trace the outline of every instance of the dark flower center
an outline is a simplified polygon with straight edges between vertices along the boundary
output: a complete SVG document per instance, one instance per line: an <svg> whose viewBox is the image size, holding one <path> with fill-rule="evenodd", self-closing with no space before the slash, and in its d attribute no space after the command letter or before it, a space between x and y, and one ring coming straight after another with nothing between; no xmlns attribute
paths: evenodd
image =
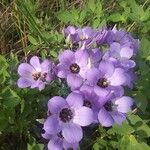
<svg viewBox="0 0 150 150"><path fill-rule="evenodd" d="M71 110L67 108L65 108L61 110L59 116L59 117L61 120L61 121L65 122L65 123L70 121L73 117L73 114Z"/></svg>
<svg viewBox="0 0 150 150"><path fill-rule="evenodd" d="M86 100L84 100L83 106L87 107L92 108L92 103L90 101Z"/></svg>
<svg viewBox="0 0 150 150"><path fill-rule="evenodd" d="M107 111L112 111L113 109L113 104L110 100L110 102L107 102L104 106Z"/></svg>
<svg viewBox="0 0 150 150"><path fill-rule="evenodd" d="M47 77L47 73L45 73L47 72L43 73L43 78L46 78Z"/></svg>
<svg viewBox="0 0 150 150"><path fill-rule="evenodd" d="M40 81L41 79L44 83L46 81L47 73L43 73L41 77L40 76Z"/></svg>
<svg viewBox="0 0 150 150"><path fill-rule="evenodd" d="M72 49L76 49L79 48L79 43L73 43L72 45Z"/></svg>
<svg viewBox="0 0 150 150"><path fill-rule="evenodd" d="M37 72L32 74L34 80L37 81L41 76L41 72Z"/></svg>
<svg viewBox="0 0 150 150"><path fill-rule="evenodd" d="M109 87L107 86L109 85L106 79L104 78L100 78L97 83L97 85L103 88Z"/></svg>
<svg viewBox="0 0 150 150"><path fill-rule="evenodd" d="M44 134L45 132L44 128L43 130L42 128L41 133Z"/></svg>
<svg viewBox="0 0 150 150"><path fill-rule="evenodd" d="M40 77L40 81L41 79L44 83L46 81L47 73L40 74L42 73L40 72L35 72L37 73L33 73L32 76L35 81L37 81Z"/></svg>
<svg viewBox="0 0 150 150"><path fill-rule="evenodd" d="M62 132L60 132L56 135L60 138L63 139L64 138L62 134Z"/></svg>
<svg viewBox="0 0 150 150"><path fill-rule="evenodd" d="M79 73L80 69L80 67L75 63L73 64L71 64L70 67L70 71L73 73Z"/></svg>

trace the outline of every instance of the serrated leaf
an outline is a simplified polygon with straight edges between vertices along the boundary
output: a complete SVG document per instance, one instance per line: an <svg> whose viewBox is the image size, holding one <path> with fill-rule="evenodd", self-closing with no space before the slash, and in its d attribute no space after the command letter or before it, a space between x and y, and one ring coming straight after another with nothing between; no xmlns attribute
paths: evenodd
<svg viewBox="0 0 150 150"><path fill-rule="evenodd" d="M109 134L113 134L116 133L121 135L132 134L130 133L134 132L134 128L129 125L128 122L123 122L122 125L115 125L109 130L108 131Z"/></svg>
<svg viewBox="0 0 150 150"><path fill-rule="evenodd" d="M115 13L115 14L110 15L108 19L111 21L116 22L124 21L124 20L123 16L119 13Z"/></svg>
<svg viewBox="0 0 150 150"><path fill-rule="evenodd" d="M130 122L134 128L136 133L138 133L141 137L142 138L146 137L150 137L150 128L146 123L146 122L142 120L139 116L135 115L130 115L129 118Z"/></svg>
<svg viewBox="0 0 150 150"><path fill-rule="evenodd" d="M74 15L73 17L72 13L69 12L71 11L61 11L57 13L56 16L59 20L65 23L72 22L73 18L74 20Z"/></svg>
<svg viewBox="0 0 150 150"><path fill-rule="evenodd" d="M146 143L142 142L138 142L136 138L132 135L127 135L123 136L121 140L119 145L120 149L121 150L144 150L142 149L146 150L150 150L150 148Z"/></svg>
<svg viewBox="0 0 150 150"><path fill-rule="evenodd" d="M19 104L21 101L20 97L17 95L17 93L8 87L4 88L6 89L3 89L1 94L0 94L2 98L2 104L7 107L12 108Z"/></svg>

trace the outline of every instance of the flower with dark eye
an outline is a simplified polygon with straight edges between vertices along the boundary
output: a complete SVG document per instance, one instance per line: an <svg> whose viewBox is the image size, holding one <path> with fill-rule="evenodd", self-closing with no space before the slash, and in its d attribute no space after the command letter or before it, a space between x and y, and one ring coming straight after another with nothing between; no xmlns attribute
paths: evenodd
<svg viewBox="0 0 150 150"><path fill-rule="evenodd" d="M87 50L82 50L80 49L75 52L74 52L70 50L65 50L64 52L60 53L59 58L59 63L57 66L58 73L57 74L58 77L67 79L67 83L71 88L72 90L79 89L83 83L86 79L86 74L88 70L94 66L97 66L101 58L101 53L99 49L93 49L89 51Z"/></svg>
<svg viewBox="0 0 150 150"><path fill-rule="evenodd" d="M58 71L58 72L57 76L61 78L66 78L67 80L68 85L73 89L79 88L82 84L85 79L86 73L86 72L89 68L88 67L88 61L89 55L87 51L80 50L76 52L73 52L69 50L65 50L64 52L60 53L59 58L59 62L61 62L57 65Z"/></svg>
<svg viewBox="0 0 150 150"><path fill-rule="evenodd" d="M64 150L62 149L67 150L77 150L79 146L79 143L78 142L72 143L67 142L64 137L63 138L62 132L56 133L58 134L51 135L46 132L43 134L42 132L42 137L48 141L49 141L47 145L48 149L49 150Z"/></svg>
<svg viewBox="0 0 150 150"><path fill-rule="evenodd" d="M20 77L17 83L18 85L18 87L23 88L29 87L34 88L39 88L39 90L40 90L44 89L46 84L50 83L54 78L54 65L48 60L47 59L40 63L40 61L38 57L37 56L33 56L30 60L30 63L23 63L19 65L18 69L18 73L20 76Z"/></svg>
<svg viewBox="0 0 150 150"><path fill-rule="evenodd" d="M92 123L93 121L93 110L88 107L83 106L83 98L81 94L75 92L72 92L67 96L66 100L63 98L59 96L56 96L50 99L48 103L48 109L51 110L52 115L47 118L44 124L44 128L43 129L49 134L57 134L60 132L62 132L62 134L61 134L66 141L70 143L74 143L79 142L82 138L83 135L81 126L86 126Z"/></svg>
<svg viewBox="0 0 150 150"><path fill-rule="evenodd" d="M132 110L133 103L133 99L127 96L124 96L110 100L106 101L106 102L101 108L98 114L98 119L101 125L107 127L109 127L113 125L114 123L121 124L126 118L127 113Z"/></svg>
<svg viewBox="0 0 150 150"><path fill-rule="evenodd" d="M117 94L118 92L118 88L123 85L124 85L127 79L127 76L124 69L113 66L115 65L111 62L105 61L101 61L99 65L99 68L94 68L90 69L87 73L87 83L92 86L93 86L95 93L102 98L106 98L109 94Z"/></svg>

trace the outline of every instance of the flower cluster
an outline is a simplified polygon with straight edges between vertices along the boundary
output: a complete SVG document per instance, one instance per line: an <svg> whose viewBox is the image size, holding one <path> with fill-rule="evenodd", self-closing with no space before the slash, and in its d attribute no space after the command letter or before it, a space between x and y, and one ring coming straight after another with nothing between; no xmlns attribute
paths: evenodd
<svg viewBox="0 0 150 150"><path fill-rule="evenodd" d="M18 72L21 77L18 81L18 86L22 88L29 87L33 88L37 87L41 90L49 83L54 79L54 74L61 79L65 79L72 92L65 99L59 96L55 96L48 101L48 116L43 125L42 135L44 138L49 140L48 146L48 150L77 149L83 136L82 127L87 126L93 123L98 123L102 126L107 127L111 127L114 123L121 124L126 118L128 112L132 110L133 102L132 98L124 95L124 87L132 88L136 77L133 70L136 64L133 59L137 52L138 46L138 40L134 39L130 34L123 30L117 30L116 27L109 29L104 28L96 30L89 27L77 28L70 26L64 29L64 37L69 48L61 52L58 57L59 62L56 66L46 59L41 64L37 56L31 57L30 64L24 63L19 66Z"/></svg>

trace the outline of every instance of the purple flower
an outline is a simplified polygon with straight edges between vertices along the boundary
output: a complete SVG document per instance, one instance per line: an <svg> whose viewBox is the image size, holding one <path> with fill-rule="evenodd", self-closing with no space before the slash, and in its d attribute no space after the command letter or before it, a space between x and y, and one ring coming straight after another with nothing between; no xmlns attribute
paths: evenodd
<svg viewBox="0 0 150 150"><path fill-rule="evenodd" d="M110 100L106 102L100 110L98 114L98 119L101 125L106 127L110 127L111 126L115 123L120 124L126 119L126 115L130 110L131 112L131 108L133 104L133 102L132 98L131 98L127 96L122 96L122 97Z"/></svg>
<svg viewBox="0 0 150 150"><path fill-rule="evenodd" d="M99 32L98 30L99 39L98 37L97 44L99 45L106 44L106 39L108 32L107 28L103 27L105 28L101 28Z"/></svg>
<svg viewBox="0 0 150 150"><path fill-rule="evenodd" d="M72 26L68 26L68 27L64 29L64 35L66 39L66 43L71 44L76 43L80 40L79 37L78 32L77 34L77 29L76 28Z"/></svg>
<svg viewBox="0 0 150 150"><path fill-rule="evenodd" d="M126 73L125 73L124 69L120 68L115 68L115 65L114 67L113 63L106 61L101 61L99 67L99 69L95 68L90 69L87 73L87 79L86 83L92 86L94 86L94 92L99 96L102 98L106 98L110 93L111 95L113 90L113 94L117 94L118 93L117 89L115 92L115 88L119 86L124 85L127 79Z"/></svg>
<svg viewBox="0 0 150 150"><path fill-rule="evenodd" d="M99 98L95 93L93 87L85 84L80 88L80 93L82 93L84 101L83 99L83 106L88 107L92 109L94 114L94 122L97 123L98 121L98 116L97 118L99 110L101 105L100 106L101 99L99 99Z"/></svg>
<svg viewBox="0 0 150 150"><path fill-rule="evenodd" d="M112 62L113 62L116 67L121 67L127 70L136 66L135 62L132 60L129 59L133 56L133 49L129 48L131 47L126 46L122 46L118 43L117 42L113 42L110 47L110 50L105 53L103 57L103 60L108 60Z"/></svg>
<svg viewBox="0 0 150 150"><path fill-rule="evenodd" d="M44 89L46 84L48 84L52 81L54 77L53 65L48 59L44 60L41 64L39 58L37 56L33 56L30 60L30 64L27 63L23 63L19 65L18 69L18 73L20 76L17 83L18 87L23 88L29 87L34 88L39 88L39 90L40 90Z"/></svg>
<svg viewBox="0 0 150 150"><path fill-rule="evenodd" d="M77 28L79 29L74 28L76 27L70 26L64 29L64 35L66 38L66 43L70 44L73 49L73 45L75 44L79 44L79 47L82 49L88 48L91 45L95 42L96 42L98 37L97 38L98 33L95 29L94 31L91 27Z"/></svg>
<svg viewBox="0 0 150 150"><path fill-rule="evenodd" d="M113 56L115 58L123 58L130 59L133 55L133 49L126 45L123 45L123 46L116 42L113 42L110 47L111 56Z"/></svg>
<svg viewBox="0 0 150 150"><path fill-rule="evenodd" d="M64 29L64 36L67 37L68 35L72 35L76 34L76 30L75 27L71 26L68 26L68 27Z"/></svg>
<svg viewBox="0 0 150 150"><path fill-rule="evenodd" d="M137 52L137 50L139 46L139 42L138 40L133 38L130 34L123 30L120 30L118 31L115 26L112 30L109 30L106 39L107 37L107 42L110 46L113 42L116 42L120 44L122 46L126 46L132 49L133 49L134 54L138 53Z"/></svg>
<svg viewBox="0 0 150 150"><path fill-rule="evenodd" d="M105 40L105 38L107 34L107 30L103 29L97 30L93 30L93 29L89 27L87 27L77 30L80 38L81 40L79 41L81 46L81 49L88 49L94 45L95 44L99 44L104 42Z"/></svg>
<svg viewBox="0 0 150 150"><path fill-rule="evenodd" d="M51 113L51 116L48 117L44 124L44 130L49 134L57 134L62 131L62 135L67 142L70 143L74 143L78 142L82 139L83 135L81 126L86 126L92 123L93 121L93 112L91 109L84 106L83 105L83 99L82 95L78 93L73 92L67 96L66 100L63 98L59 96L56 96L50 99L48 103L48 108Z"/></svg>
<svg viewBox="0 0 150 150"><path fill-rule="evenodd" d="M41 134L43 138L48 140L52 138L53 135L51 135L47 133L46 133L44 129L42 129Z"/></svg>
<svg viewBox="0 0 150 150"><path fill-rule="evenodd" d="M127 71L126 74L127 75L127 79L125 83L125 85L132 89L134 84L137 79L137 75L135 74L134 70L131 69Z"/></svg>
<svg viewBox="0 0 150 150"><path fill-rule="evenodd" d="M69 148L75 150L77 150L79 146L79 143L78 142L74 143L68 143L65 139L62 134L62 132L58 132L60 133L53 135L47 134L46 131L43 135L42 133L43 138L47 139L48 141L49 139L48 146L48 150L64 150L62 149L68 150Z"/></svg>
<svg viewBox="0 0 150 150"><path fill-rule="evenodd" d="M83 40L81 41L85 40L90 39L94 37L96 32L90 27L83 27L85 28L78 29L77 32L80 38L80 40Z"/></svg>
<svg viewBox="0 0 150 150"><path fill-rule="evenodd" d="M67 80L68 85L73 89L79 88L85 79L87 70L89 69L88 66L88 58L89 56L87 51L79 50L76 52L75 53L69 50L66 50L60 54L59 57L59 62L60 62L57 67L58 68L58 72L57 76L61 78L66 78Z"/></svg>
<svg viewBox="0 0 150 150"><path fill-rule="evenodd" d="M99 67L98 66L102 58L102 51L98 48L95 48L91 49L88 51L89 55L89 60L88 58L89 62L88 61L89 68L95 67Z"/></svg>

